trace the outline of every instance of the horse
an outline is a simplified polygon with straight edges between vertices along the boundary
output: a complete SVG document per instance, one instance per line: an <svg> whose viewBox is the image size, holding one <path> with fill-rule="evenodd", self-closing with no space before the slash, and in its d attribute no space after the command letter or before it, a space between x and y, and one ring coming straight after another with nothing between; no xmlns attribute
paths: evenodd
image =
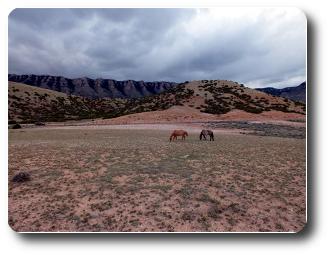
<svg viewBox="0 0 330 256"><path fill-rule="evenodd" d="M177 136L182 136L181 142L182 141L184 140L184 142L187 135L188 137L188 133L184 130L174 130L171 134L169 140L170 141L172 141L172 137L173 138L173 142L175 138L177 142Z"/></svg>
<svg viewBox="0 0 330 256"><path fill-rule="evenodd" d="M200 134L200 139L201 141L203 136L206 141L206 136L204 135L209 135L210 137L210 141L213 140L214 142L214 136L213 131L209 130L202 130Z"/></svg>

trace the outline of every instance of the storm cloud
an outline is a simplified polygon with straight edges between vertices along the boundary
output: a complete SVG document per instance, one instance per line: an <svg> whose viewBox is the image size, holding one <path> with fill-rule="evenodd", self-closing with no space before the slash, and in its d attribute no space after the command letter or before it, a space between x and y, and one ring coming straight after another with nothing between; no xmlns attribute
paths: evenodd
<svg viewBox="0 0 330 256"><path fill-rule="evenodd" d="M63 76L69 78L89 77L93 79L100 78L122 80L164 81L179 82L207 79L226 79L241 83L252 88L269 86L280 88L298 85L306 80L306 42L307 24L305 14L298 9L292 8L236 8L188 9L175 8L163 9L144 8L99 9L16 9L11 12L8 19L8 72L12 74L27 74Z"/></svg>

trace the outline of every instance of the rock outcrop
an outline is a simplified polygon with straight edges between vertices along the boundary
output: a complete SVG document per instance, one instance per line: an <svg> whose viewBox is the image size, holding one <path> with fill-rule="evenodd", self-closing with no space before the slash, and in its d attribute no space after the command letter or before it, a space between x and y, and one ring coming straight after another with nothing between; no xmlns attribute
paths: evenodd
<svg viewBox="0 0 330 256"><path fill-rule="evenodd" d="M172 88L176 86L178 83L170 82L149 82L129 80L123 81L118 81L111 79L105 79L99 78L94 80L86 77L82 78L71 79L57 76L41 75L22 75L8 74L8 81L10 81L52 90L69 94L95 99L103 98L107 97L112 98L139 98L154 95Z"/></svg>

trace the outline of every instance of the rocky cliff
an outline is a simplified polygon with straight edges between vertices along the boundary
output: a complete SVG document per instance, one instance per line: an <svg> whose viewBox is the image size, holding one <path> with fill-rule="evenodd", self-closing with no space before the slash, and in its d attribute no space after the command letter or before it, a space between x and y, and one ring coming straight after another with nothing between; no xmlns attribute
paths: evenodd
<svg viewBox="0 0 330 256"><path fill-rule="evenodd" d="M41 75L22 75L8 74L8 81L35 86L41 88L48 89L69 94L86 97L94 99L109 97L110 98L139 98L160 93L176 86L178 83L170 82L149 82L128 80L124 81L118 81L111 79L105 79L99 78L95 80L86 77L82 78L71 79L57 76Z"/></svg>

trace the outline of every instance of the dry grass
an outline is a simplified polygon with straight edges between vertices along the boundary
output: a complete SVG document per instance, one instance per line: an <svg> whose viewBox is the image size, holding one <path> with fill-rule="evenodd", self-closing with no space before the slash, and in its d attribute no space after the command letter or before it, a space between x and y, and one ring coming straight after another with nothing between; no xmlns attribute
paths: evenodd
<svg viewBox="0 0 330 256"><path fill-rule="evenodd" d="M161 129L157 130L117 129L113 126L83 126L79 127L40 127L32 129L9 130L8 161L9 169L8 184L8 210L9 224L13 230L20 232L90 232L204 232L208 231L217 232L298 232L304 227L306 220L306 140L302 139L253 136L237 134L215 133L215 142L200 141L196 130L190 131L186 142L168 142L171 130ZM18 172L28 172L32 176L28 182L14 183L9 180Z"/></svg>

